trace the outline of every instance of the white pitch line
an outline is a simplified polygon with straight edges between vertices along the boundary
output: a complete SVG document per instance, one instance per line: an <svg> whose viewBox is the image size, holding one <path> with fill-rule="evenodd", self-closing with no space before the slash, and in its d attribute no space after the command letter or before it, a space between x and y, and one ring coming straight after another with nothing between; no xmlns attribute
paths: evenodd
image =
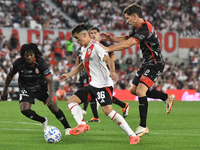
<svg viewBox="0 0 200 150"><path fill-rule="evenodd" d="M164 136L165 134L169 135L167 134L172 135L187 136L200 136L200 134L191 134L183 133L185 134L181 133L167 133L163 132L165 133L158 132L160 133L153 132L148 133L150 134L154 134L159 135L163 134ZM41 126L41 124L37 123L20 122L6 121L0 121L0 123L10 123L17 124L15 123L20 124L26 124L33 125L37 125ZM16 128L0 128L0 130L19 130L34 131L42 131L39 129L28 129L22 128L24 129ZM91 132L102 132L113 133L117 133L114 131L88 131ZM60 131L65 131L61 129Z"/></svg>
<svg viewBox="0 0 200 150"><path fill-rule="evenodd" d="M15 123L20 124L24 124L37 125L42 125L38 123L32 123L24 122L20 122L6 121L0 121L2 123L10 123L17 124Z"/></svg>
<svg viewBox="0 0 200 150"><path fill-rule="evenodd" d="M152 132L148 134L157 135L165 135L168 134L166 135L170 134L169 135L184 136L200 136L199 134L187 134L173 133L158 133ZM0 130L11 130L18 131L16 130L21 131L42 131L42 129L28 129L22 128L24 129L16 128L0 128ZM113 133L118 133L115 131L87 131L90 132L95 132L95 133L99 132L100 134L100 132ZM63 131L65 130L61 130L59 131ZM125 132L120 132L123 133Z"/></svg>
<svg viewBox="0 0 200 150"><path fill-rule="evenodd" d="M24 131L22 130L27 131L42 131L42 128L41 130L37 129L28 129L22 128L24 129L14 128L0 128L0 130L16 130L14 131L18 130L18 131L20 130Z"/></svg>
<svg viewBox="0 0 200 150"><path fill-rule="evenodd" d="M158 133L152 132L148 134L167 134L174 135L187 136L200 136L200 134L191 134L183 133L185 134L181 133Z"/></svg>

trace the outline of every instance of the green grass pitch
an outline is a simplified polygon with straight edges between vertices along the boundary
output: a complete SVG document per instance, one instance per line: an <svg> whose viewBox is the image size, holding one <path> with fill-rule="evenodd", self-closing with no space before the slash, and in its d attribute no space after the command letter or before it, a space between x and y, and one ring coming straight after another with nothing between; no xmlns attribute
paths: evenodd
<svg viewBox="0 0 200 150"><path fill-rule="evenodd" d="M200 150L200 102L187 102L175 101L172 110L170 114L166 114L165 106L163 102L159 101L153 101L149 102L148 116L147 123L150 133L141 137L140 143L136 145L129 145L129 138L113 121L103 114L102 109L99 107L99 114L101 121L100 123L88 123L90 126L90 131L76 136L64 136L64 129L62 125L42 102L36 101L36 105L32 105L32 109L36 111L39 115L48 117L49 121L49 125L55 126L61 131L62 135L61 142L54 144L46 143L43 136L44 134L43 129L40 123L31 120L22 115L20 111L18 101L13 101L9 102L5 101L6 102L0 102L0 149L3 150L130 150ZM130 109L129 114L126 118L126 120L134 132L139 124L139 119L138 102L130 102ZM72 127L78 126L77 125L68 108L66 101L59 101L58 105L63 111L68 121ZM84 117L86 121L92 118L92 115L90 106L88 104L87 113ZM122 114L120 106L113 104L113 108L119 113Z"/></svg>

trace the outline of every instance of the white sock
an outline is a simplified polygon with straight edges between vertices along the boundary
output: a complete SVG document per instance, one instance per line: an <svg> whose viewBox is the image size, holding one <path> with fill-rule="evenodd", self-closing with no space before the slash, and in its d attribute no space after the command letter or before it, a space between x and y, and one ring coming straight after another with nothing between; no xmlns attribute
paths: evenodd
<svg viewBox="0 0 200 150"><path fill-rule="evenodd" d="M82 124L86 124L86 122L85 122L83 117L82 110L78 103L71 103L69 104L68 105L68 106L72 114L72 115L77 123L79 124L77 125Z"/></svg>
<svg viewBox="0 0 200 150"><path fill-rule="evenodd" d="M129 137L132 136L137 136L135 134L129 126L123 117L114 110L112 111L108 114L109 119L110 117L112 121L113 120L116 124L118 124L119 127L125 132L126 132Z"/></svg>

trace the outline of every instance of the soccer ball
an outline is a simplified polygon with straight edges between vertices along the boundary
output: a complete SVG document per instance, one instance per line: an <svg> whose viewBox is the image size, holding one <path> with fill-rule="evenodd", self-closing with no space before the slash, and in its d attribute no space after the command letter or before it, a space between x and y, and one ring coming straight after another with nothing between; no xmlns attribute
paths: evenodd
<svg viewBox="0 0 200 150"><path fill-rule="evenodd" d="M47 129L44 133L44 138L46 142L51 143L56 143L60 141L61 139L61 133L58 128L54 127L51 127Z"/></svg>

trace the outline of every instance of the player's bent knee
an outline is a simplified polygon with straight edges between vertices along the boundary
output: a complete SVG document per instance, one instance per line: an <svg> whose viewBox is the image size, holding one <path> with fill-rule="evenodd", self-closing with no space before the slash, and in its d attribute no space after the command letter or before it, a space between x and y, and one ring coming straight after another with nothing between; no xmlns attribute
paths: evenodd
<svg viewBox="0 0 200 150"><path fill-rule="evenodd" d="M132 89L130 89L130 93L134 95L136 95L136 91Z"/></svg>
<svg viewBox="0 0 200 150"><path fill-rule="evenodd" d="M106 111L104 113L107 117L109 113L110 112Z"/></svg>
<svg viewBox="0 0 200 150"><path fill-rule="evenodd" d="M136 95L137 86L133 84L132 84L130 89L130 93L134 95Z"/></svg>
<svg viewBox="0 0 200 150"><path fill-rule="evenodd" d="M57 103L58 102L53 102L53 105L47 106L50 108L58 108Z"/></svg>
<svg viewBox="0 0 200 150"><path fill-rule="evenodd" d="M59 111L59 109L57 105L57 104L47 107L50 109L52 113L55 113Z"/></svg>
<svg viewBox="0 0 200 150"><path fill-rule="evenodd" d="M78 104L82 102L76 95L72 95L67 102L67 104L69 104L73 102L74 103L78 103Z"/></svg>
<svg viewBox="0 0 200 150"><path fill-rule="evenodd" d="M22 114L28 117L30 117L32 113L32 110L30 109L25 110L21 111Z"/></svg>
<svg viewBox="0 0 200 150"><path fill-rule="evenodd" d="M108 116L113 109L112 108L112 104L111 106L109 105L105 106L102 106L102 109L105 115Z"/></svg>
<svg viewBox="0 0 200 150"><path fill-rule="evenodd" d="M140 97L146 96L146 93L142 90L137 89L136 94L139 98Z"/></svg>

